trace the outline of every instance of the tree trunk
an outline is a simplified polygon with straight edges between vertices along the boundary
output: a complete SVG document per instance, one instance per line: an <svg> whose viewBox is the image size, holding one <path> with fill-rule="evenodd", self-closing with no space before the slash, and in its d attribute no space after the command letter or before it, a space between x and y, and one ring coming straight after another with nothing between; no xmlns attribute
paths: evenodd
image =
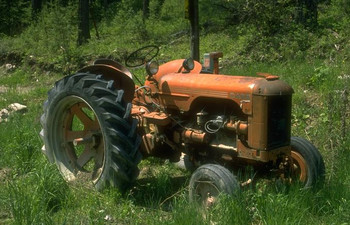
<svg viewBox="0 0 350 225"><path fill-rule="evenodd" d="M143 0L143 18L144 20L148 18L149 14L149 0Z"/></svg>
<svg viewBox="0 0 350 225"><path fill-rule="evenodd" d="M318 13L318 0L306 0L306 13L307 25L312 27L316 26L318 22L317 23Z"/></svg>
<svg viewBox="0 0 350 225"><path fill-rule="evenodd" d="M297 3L297 15L296 22L299 23L300 23L306 26L311 27L317 26L318 20L318 0L298 0Z"/></svg>
<svg viewBox="0 0 350 225"><path fill-rule="evenodd" d="M38 13L41 11L42 7L42 0L31 0L32 10L32 15L33 19L36 19Z"/></svg>
<svg viewBox="0 0 350 225"><path fill-rule="evenodd" d="M68 6L68 0L60 0L60 5L64 7Z"/></svg>
<svg viewBox="0 0 350 225"><path fill-rule="evenodd" d="M107 10L108 9L109 1L107 0L102 0L103 4L102 2L104 10Z"/></svg>
<svg viewBox="0 0 350 225"><path fill-rule="evenodd" d="M78 27L79 25L78 38L78 45L81 45L87 42L87 41L90 37L89 18L89 0L79 0L79 7L78 12L79 16Z"/></svg>

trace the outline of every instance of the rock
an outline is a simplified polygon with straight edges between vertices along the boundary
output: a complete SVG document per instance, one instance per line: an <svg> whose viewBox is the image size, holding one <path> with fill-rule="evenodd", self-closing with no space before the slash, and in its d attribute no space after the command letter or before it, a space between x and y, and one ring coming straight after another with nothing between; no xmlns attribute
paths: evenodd
<svg viewBox="0 0 350 225"><path fill-rule="evenodd" d="M0 110L0 123L3 122L7 122L9 116L14 113L16 112L20 113L24 113L27 112L27 106L19 104L20 103L11 103L7 108Z"/></svg>
<svg viewBox="0 0 350 225"><path fill-rule="evenodd" d="M0 112L0 122L5 121L6 122L9 115L9 111L6 109L2 109Z"/></svg>
<svg viewBox="0 0 350 225"><path fill-rule="evenodd" d="M15 112L19 112L23 113L27 111L27 106L19 104L20 103L13 103L9 105L8 108L10 111Z"/></svg>
<svg viewBox="0 0 350 225"><path fill-rule="evenodd" d="M113 218L109 215L106 215L104 218L105 221L111 221L112 219Z"/></svg>
<svg viewBox="0 0 350 225"><path fill-rule="evenodd" d="M11 173L11 169L9 168L0 168L0 182L5 182L7 180Z"/></svg>
<svg viewBox="0 0 350 225"><path fill-rule="evenodd" d="M5 64L5 69L7 72L12 71L16 68L16 66L8 63L9 64Z"/></svg>

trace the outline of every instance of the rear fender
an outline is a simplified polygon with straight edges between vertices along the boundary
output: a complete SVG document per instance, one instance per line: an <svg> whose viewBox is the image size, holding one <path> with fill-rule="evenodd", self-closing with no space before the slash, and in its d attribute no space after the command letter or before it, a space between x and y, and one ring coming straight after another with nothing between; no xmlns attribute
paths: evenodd
<svg viewBox="0 0 350 225"><path fill-rule="evenodd" d="M112 66L116 68L124 73L132 79L132 75L130 71L124 66L118 62L110 59L106 59L102 58L103 59L99 59L95 60L93 64L95 65L99 64L103 64Z"/></svg>
<svg viewBox="0 0 350 225"><path fill-rule="evenodd" d="M109 80L114 80L114 86L116 89L120 89L124 90L124 95L123 97L126 102L130 102L132 101L134 97L135 85L134 81L133 81L131 73L124 67L119 68L115 66L121 65L119 63L115 65L107 62L109 62L113 60L102 61L98 61L98 59L95 63L97 62L102 63L102 62L107 64L96 64L85 67L77 72L89 72L95 74L99 74L103 75L104 79Z"/></svg>

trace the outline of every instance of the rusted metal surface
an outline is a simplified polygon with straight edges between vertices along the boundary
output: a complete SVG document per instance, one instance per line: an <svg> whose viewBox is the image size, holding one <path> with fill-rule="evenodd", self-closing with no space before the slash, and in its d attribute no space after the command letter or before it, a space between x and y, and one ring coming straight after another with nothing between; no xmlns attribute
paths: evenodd
<svg viewBox="0 0 350 225"><path fill-rule="evenodd" d="M169 115L168 117L165 113L159 112L150 112L152 113L147 113L143 114L143 118L147 119L147 122L150 123L155 124L161 126L165 126L169 124L170 124L171 120L170 121Z"/></svg>
<svg viewBox="0 0 350 225"><path fill-rule="evenodd" d="M287 146L275 149L272 151L259 150L250 148L245 145L239 140L238 139L237 145L238 153L238 157L258 161L265 162L274 161L282 155L288 155L290 151L290 146Z"/></svg>
<svg viewBox="0 0 350 225"><path fill-rule="evenodd" d="M238 135L236 138L230 137L223 139L217 138L210 143L210 139L206 132L200 131L196 133L193 129L186 129L181 133L175 133L173 136L175 143L207 143L213 148L238 152L238 157L262 162L275 161L279 154L288 154L290 137L290 111L291 103L282 103L286 101L290 102L291 97L293 90L289 85L282 81L276 76L269 74L258 74L264 77L253 77L205 74L199 73L202 67L197 61L194 69L189 72L183 70L182 66L183 60L175 60L161 65L158 72L147 80L145 84L149 89L149 95L144 95L137 94L137 101L146 104L151 104L155 101L163 110L175 110L178 112L188 112L192 109L195 102L200 99L205 106L205 99L214 99L218 102L222 101L222 105L232 101L232 107L236 104L234 116L227 120L222 127ZM148 122L164 126L170 123L167 119L156 116L154 113L148 114L147 113L141 116L150 121ZM279 142L277 141L273 142L279 132L283 133L284 140ZM271 106L273 104L278 105L280 102L286 110L282 111ZM243 114L247 116L245 121L235 119L235 116ZM274 120L269 118L279 113L280 111L283 115ZM212 53L213 57L217 59L223 55L220 53ZM205 122L196 122L203 127ZM276 100L275 96L284 96ZM200 114L197 113L197 121ZM283 132L278 129L286 129ZM204 116L198 119L203 120ZM243 142L238 138L242 138ZM164 119L165 122L160 122Z"/></svg>
<svg viewBox="0 0 350 225"><path fill-rule="evenodd" d="M210 139L208 134L200 131L189 130L185 130L183 133L183 137L186 142L192 142L197 143L208 144Z"/></svg>
<svg viewBox="0 0 350 225"><path fill-rule="evenodd" d="M305 182L307 178L308 173L307 170L307 164L305 160L301 155L301 154L297 152L292 149L291 153L292 163L292 176L297 179L301 181L301 182Z"/></svg>
<svg viewBox="0 0 350 225"><path fill-rule="evenodd" d="M211 54L210 52L210 57L214 58L213 59L214 69L213 73L215 74L219 74L219 58L222 58L223 57L223 53L221 52L212 52Z"/></svg>
<svg viewBox="0 0 350 225"><path fill-rule="evenodd" d="M230 121L229 122L225 124L225 128L227 128L229 130L237 132L238 134L242 134L247 135L248 133L248 124L245 122L239 120L237 121L233 120L235 119L230 119Z"/></svg>
<svg viewBox="0 0 350 225"><path fill-rule="evenodd" d="M270 77L268 76L264 79L259 79L254 83L254 87L251 94L264 96L281 95L290 95L294 93L294 91L291 86L282 81L275 77Z"/></svg>
<svg viewBox="0 0 350 225"><path fill-rule="evenodd" d="M116 68L128 76L132 79L133 79L131 72L124 66L118 62L113 60L107 59L98 59L96 60L95 60L93 64L96 65L100 64L104 65L108 65L112 66Z"/></svg>
<svg viewBox="0 0 350 225"><path fill-rule="evenodd" d="M253 95L279 95L292 94L293 90L287 84L282 81L278 80L269 81L263 78L248 77L240 76L214 75L208 74L197 74L192 72L190 73L173 73L167 74L160 73L155 75L154 78L157 82L147 84L152 88L152 92L158 93L161 104L169 108L174 108L183 111L187 111L191 108L191 104L199 97L204 97L222 99L227 99L235 102L239 105L244 105L247 115L250 111L249 103L251 103Z"/></svg>
<svg viewBox="0 0 350 225"><path fill-rule="evenodd" d="M159 90L158 90L160 102L168 107L184 111L190 110L193 101L200 97L205 97L223 99L228 99L234 101L238 104L243 100L249 101L251 98L251 89L249 86L254 79L245 77L240 77L217 75L214 76L210 74L194 74L175 73L171 74L167 74L159 77L155 77L158 81Z"/></svg>
<svg viewBox="0 0 350 225"><path fill-rule="evenodd" d="M159 66L159 70L158 71L155 75L157 77L159 77L166 74L175 73L180 73L185 71L185 70L182 65L185 59L177 59L179 60L174 60L163 64ZM193 73L199 74L202 69L202 65L199 62L195 61L194 60L195 65L194 69L190 72Z"/></svg>
<svg viewBox="0 0 350 225"><path fill-rule="evenodd" d="M202 65L195 61L194 70L186 71L183 67L184 59L171 61L160 66L158 72L154 75L149 75L146 80L144 86L135 86L130 72L123 66L110 60L97 60L94 65L81 70L102 74L106 78L115 81L113 85L117 88L123 87L126 101L132 100L133 106L131 113L139 122L138 129L142 139L141 149L144 153L151 155L157 152L166 145L176 151L182 151L183 145L192 144L206 145L218 150L226 151L221 157L226 160L232 160L236 157L252 162L276 162L281 155L290 155L290 148L289 143L283 142L271 145L274 133L280 132L277 123L281 124L286 123L285 138L290 137L290 125L283 120L290 120L288 109L279 120L270 120L274 113L279 113L278 109L271 113L271 102L290 101L293 90L289 85L280 80L278 76L260 73L258 75L263 77L254 77L219 75L219 68L218 59L223 56L221 52L213 52L210 56L214 61L213 75L201 73ZM234 111L231 117L225 119L221 129L234 135L230 135L217 130L220 134L209 134L204 129L206 122L211 115L196 112L193 122L197 123L200 129L192 127L180 127L172 131L168 130L179 122L166 112L169 110L180 113L189 112L194 109L194 104L200 102L205 105L205 99L215 99L220 104L231 102ZM91 138L91 134L71 133L68 137L75 145L90 144L96 141ZM89 156L89 150L85 150L87 157L83 156L77 162L83 165ZM272 96L290 96L276 101ZM296 164L302 164L296 154ZM245 119L237 119L241 115L245 115ZM292 107L286 103L283 107ZM304 171L303 167L299 165L300 170ZM80 112L76 110L73 114ZM83 119L83 123L88 123Z"/></svg>

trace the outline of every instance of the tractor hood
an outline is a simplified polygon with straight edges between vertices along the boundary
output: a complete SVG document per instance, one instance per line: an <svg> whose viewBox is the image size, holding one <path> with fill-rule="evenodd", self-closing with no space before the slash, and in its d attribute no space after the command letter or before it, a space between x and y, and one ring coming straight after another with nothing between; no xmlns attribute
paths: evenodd
<svg viewBox="0 0 350 225"><path fill-rule="evenodd" d="M261 95L265 96L278 95L290 95L293 93L293 89L286 83L278 79L278 76L264 77L266 78L256 77L237 76L225 75L204 74L182 73L171 73L166 75L155 76L155 78L158 82L160 101L164 105L184 111L188 111L190 108L193 101L198 98L204 97L224 99L228 99L234 101L240 105L243 102L250 102L253 95Z"/></svg>

